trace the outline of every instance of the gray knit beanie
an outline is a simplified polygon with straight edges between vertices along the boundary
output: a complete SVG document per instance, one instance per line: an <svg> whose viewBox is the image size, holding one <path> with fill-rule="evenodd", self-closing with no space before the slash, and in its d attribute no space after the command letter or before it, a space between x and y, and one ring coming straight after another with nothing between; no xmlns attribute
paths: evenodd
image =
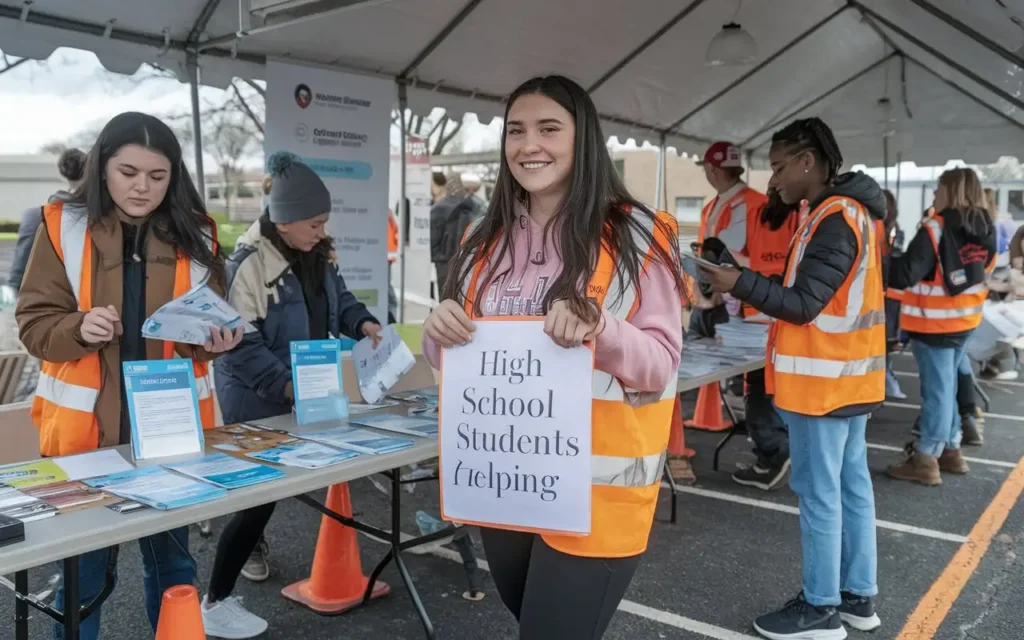
<svg viewBox="0 0 1024 640"><path fill-rule="evenodd" d="M268 205L270 221L276 223L289 223L309 219L331 211L332 205L330 193L321 178L307 165L301 162L295 154L280 152L272 155L267 163L272 181Z"/></svg>

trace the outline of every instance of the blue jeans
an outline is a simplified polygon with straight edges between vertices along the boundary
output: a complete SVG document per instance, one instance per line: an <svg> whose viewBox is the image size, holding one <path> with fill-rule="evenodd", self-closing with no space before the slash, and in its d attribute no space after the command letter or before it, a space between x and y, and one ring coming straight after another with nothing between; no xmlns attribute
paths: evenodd
<svg viewBox="0 0 1024 640"><path fill-rule="evenodd" d="M139 540L143 561L144 596L147 615L154 630L156 629L163 592L172 586L195 583L196 563L188 551L188 527L183 527L167 532L153 535ZM103 549L83 554L79 560L79 581L80 605L87 604L101 592L105 583L105 576L111 557L110 549ZM96 640L99 636L101 608L96 608L90 616L80 623L80 640ZM63 611L64 591L62 582L56 590L54 608ZM63 640L63 626L57 622L54 626L54 639ZM59 570L63 563L58 563Z"/></svg>
<svg viewBox="0 0 1024 640"><path fill-rule="evenodd" d="M960 413L957 400L958 382L958 372L962 364L968 365L965 355L966 347L952 348L934 347L917 340L912 340L911 345L919 370L922 401L919 441L916 448L919 453L939 457L945 449L959 449L962 437Z"/></svg>
<svg viewBox="0 0 1024 640"><path fill-rule="evenodd" d="M878 595L875 507L872 483L867 464L866 431L867 415L848 418L814 417L776 409L788 427L791 463L790 485L799 500L803 570L803 594L808 603L817 606L837 606L841 603L840 591L866 597Z"/></svg>

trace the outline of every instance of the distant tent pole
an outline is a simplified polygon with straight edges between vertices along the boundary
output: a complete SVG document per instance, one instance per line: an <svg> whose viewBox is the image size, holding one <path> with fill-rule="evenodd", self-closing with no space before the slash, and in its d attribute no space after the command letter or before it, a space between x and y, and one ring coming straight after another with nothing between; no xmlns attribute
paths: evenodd
<svg viewBox="0 0 1024 640"><path fill-rule="evenodd" d="M191 111L193 135L193 143L195 159L195 182L198 191L205 203L207 195L205 189L205 181L203 161L203 147L199 100L199 74L197 53L188 53L186 59L191 95Z"/></svg>
<svg viewBox="0 0 1024 640"><path fill-rule="evenodd" d="M656 173L655 196L655 208L661 210L665 210L667 206L665 195L666 161L666 135L662 133L659 140L659 146Z"/></svg>
<svg viewBox="0 0 1024 640"><path fill-rule="evenodd" d="M889 152L888 137L883 137L883 154L884 176L884 186L887 190L889 185L888 179L889 171Z"/></svg>
<svg viewBox="0 0 1024 640"><path fill-rule="evenodd" d="M897 152L896 159L896 189L897 203L901 182L901 175L902 151Z"/></svg>
<svg viewBox="0 0 1024 640"><path fill-rule="evenodd" d="M400 152L400 191L399 210L396 214L401 222L399 249L400 273L400 287L398 317L399 323L404 323L405 319L406 285L406 227L410 218L408 207L406 181L407 175L407 139L406 126L407 88L404 80L399 80L398 89L399 96Z"/></svg>

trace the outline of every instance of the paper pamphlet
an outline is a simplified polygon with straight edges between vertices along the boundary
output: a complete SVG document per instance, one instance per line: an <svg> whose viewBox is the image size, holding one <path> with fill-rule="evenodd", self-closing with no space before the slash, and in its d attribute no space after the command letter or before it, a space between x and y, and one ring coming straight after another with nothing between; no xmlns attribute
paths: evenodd
<svg viewBox="0 0 1024 640"><path fill-rule="evenodd" d="M432 387L389 394L388 398L410 403L427 405L437 407L439 394L437 387Z"/></svg>
<svg viewBox="0 0 1024 640"><path fill-rule="evenodd" d="M63 512L75 510L82 508L112 503L118 500L79 481L71 481L36 487L22 490L25 494L41 500Z"/></svg>
<svg viewBox="0 0 1024 640"><path fill-rule="evenodd" d="M245 326L247 332L256 330L251 324L246 323L230 305L207 285L204 283L193 287L190 291L159 308L154 314L143 323L142 335L147 338L189 344L202 345L211 340L211 325L222 328L234 329Z"/></svg>
<svg viewBox="0 0 1024 640"><path fill-rule="evenodd" d="M352 450L360 453L373 454L380 454L389 453L405 449L413 445L415 441L404 438L399 438L352 427L337 427L315 431L306 431L296 432L295 435L304 439L335 447Z"/></svg>
<svg viewBox="0 0 1024 640"><path fill-rule="evenodd" d="M215 450L232 453L244 453L264 450L297 441L293 436L246 425L233 425L221 427L206 431L204 435L207 444Z"/></svg>
<svg viewBox="0 0 1024 640"><path fill-rule="evenodd" d="M0 468L0 482L16 489L47 485L68 480L69 476L57 463L55 459L50 458L11 465Z"/></svg>
<svg viewBox="0 0 1024 640"><path fill-rule="evenodd" d="M432 419L424 417L407 417L390 414L381 414L383 415L370 416L359 418L354 418L349 421L353 424L414 436L436 438L439 430L437 418Z"/></svg>
<svg viewBox="0 0 1024 640"><path fill-rule="evenodd" d="M30 522L54 516L58 513L57 508L5 484L0 484L0 515L5 515L26 522Z"/></svg>
<svg viewBox="0 0 1024 640"><path fill-rule="evenodd" d="M87 485L160 510L170 510L221 498L227 495L226 489L179 475L157 466L134 469L131 471L85 480Z"/></svg>
<svg viewBox="0 0 1024 640"><path fill-rule="evenodd" d="M361 394L368 404L376 404L415 364L415 358L393 326L387 326L381 331L379 344L374 349L371 338L364 338L353 347L352 355Z"/></svg>
<svg viewBox="0 0 1024 640"><path fill-rule="evenodd" d="M359 456L357 452L349 450L341 450L314 442L300 441L293 444L288 444L262 451L245 454L249 457L266 462L310 469L316 469L337 464Z"/></svg>
<svg viewBox="0 0 1024 640"><path fill-rule="evenodd" d="M223 453L213 453L197 459L164 465L165 468L229 489L244 487L285 477L284 473L276 469L229 456Z"/></svg>
<svg viewBox="0 0 1024 640"><path fill-rule="evenodd" d="M123 363L126 392L131 424L131 442L135 459L140 460L202 452L204 447L196 384L191 361L182 359L168 360L127 362Z"/></svg>
<svg viewBox="0 0 1024 640"><path fill-rule="evenodd" d="M132 466L117 450L110 448L81 454L57 458L53 459L67 474L69 480L78 480L131 470Z"/></svg>
<svg viewBox="0 0 1024 640"><path fill-rule="evenodd" d="M349 403L349 416L364 414L400 405L397 401L386 401L388 400L375 404Z"/></svg>
<svg viewBox="0 0 1024 640"><path fill-rule="evenodd" d="M343 380L340 342L336 340L325 340L321 341L293 341L290 346L296 418L299 425L303 425L332 420L348 418L348 399L343 392Z"/></svg>

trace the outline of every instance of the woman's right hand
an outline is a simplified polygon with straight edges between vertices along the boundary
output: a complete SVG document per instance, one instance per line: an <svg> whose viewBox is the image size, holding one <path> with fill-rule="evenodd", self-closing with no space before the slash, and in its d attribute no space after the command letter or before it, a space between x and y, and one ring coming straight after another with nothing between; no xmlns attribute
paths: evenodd
<svg viewBox="0 0 1024 640"><path fill-rule="evenodd" d="M427 336L442 347L446 348L458 345L464 345L470 342L475 327L471 320L462 307L453 300L449 299L442 302L433 310L424 323L424 330Z"/></svg>
<svg viewBox="0 0 1024 640"><path fill-rule="evenodd" d="M121 325L119 315L114 307L109 305L105 307L96 307L87 312L82 321L80 332L84 341L89 344L95 344L108 342L121 332Z"/></svg>

